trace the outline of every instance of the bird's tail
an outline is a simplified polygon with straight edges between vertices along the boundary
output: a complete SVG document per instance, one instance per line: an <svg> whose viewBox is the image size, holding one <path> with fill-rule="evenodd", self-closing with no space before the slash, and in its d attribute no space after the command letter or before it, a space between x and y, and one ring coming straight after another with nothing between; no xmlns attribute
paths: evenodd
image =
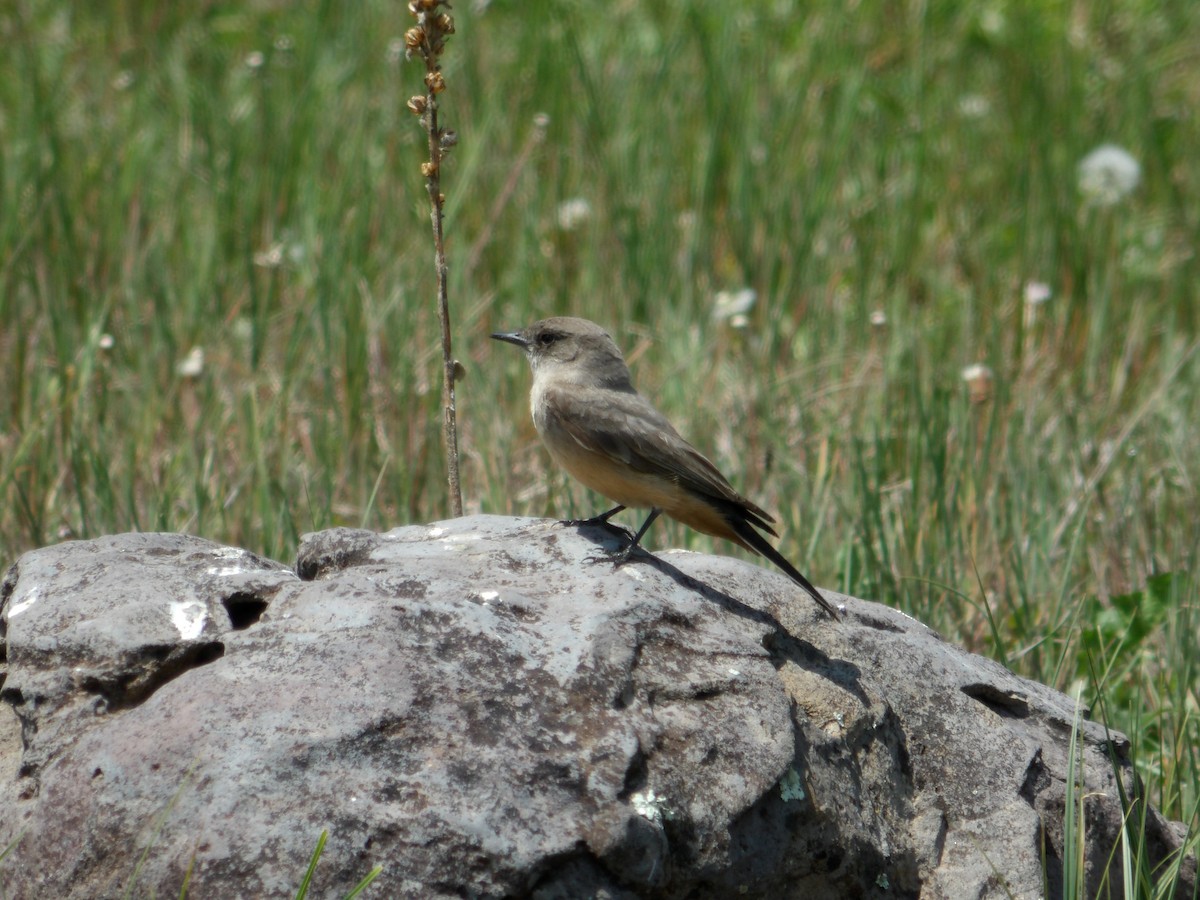
<svg viewBox="0 0 1200 900"><path fill-rule="evenodd" d="M814 585L754 528L752 523L736 511L732 511L726 517L727 522L746 547L762 555L772 562L800 586L835 620L840 618L836 608L823 597Z"/></svg>

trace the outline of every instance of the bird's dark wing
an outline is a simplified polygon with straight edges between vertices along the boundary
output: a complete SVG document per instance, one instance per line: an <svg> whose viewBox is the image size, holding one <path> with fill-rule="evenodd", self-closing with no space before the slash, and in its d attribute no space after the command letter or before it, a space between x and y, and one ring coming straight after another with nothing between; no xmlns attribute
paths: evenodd
<svg viewBox="0 0 1200 900"><path fill-rule="evenodd" d="M774 535L771 515L736 492L715 466L684 439L661 413L638 393L574 386L571 391L547 391L544 400L549 415L554 417L556 424L584 449L604 455L639 472L671 479L684 488L710 498L719 506L729 505L729 511L738 513L754 525Z"/></svg>

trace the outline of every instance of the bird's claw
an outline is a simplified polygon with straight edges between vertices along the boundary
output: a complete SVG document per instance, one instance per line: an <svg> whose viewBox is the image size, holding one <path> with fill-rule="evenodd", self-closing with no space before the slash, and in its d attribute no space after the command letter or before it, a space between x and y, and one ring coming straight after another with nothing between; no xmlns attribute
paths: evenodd
<svg viewBox="0 0 1200 900"><path fill-rule="evenodd" d="M595 563L602 563L607 562L612 564L614 569L619 568L632 560L634 556L641 548L630 546L615 550L605 550L598 554L588 556L584 558L584 562Z"/></svg>

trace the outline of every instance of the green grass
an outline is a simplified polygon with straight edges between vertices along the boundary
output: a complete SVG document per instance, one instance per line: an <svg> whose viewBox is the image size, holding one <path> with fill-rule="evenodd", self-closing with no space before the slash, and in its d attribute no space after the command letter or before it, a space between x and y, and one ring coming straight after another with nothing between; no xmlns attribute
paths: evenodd
<svg viewBox="0 0 1200 900"><path fill-rule="evenodd" d="M446 59L445 123L462 135L444 178L456 350L468 373L458 392L466 509L565 516L592 512L601 503L551 469L528 420L525 363L485 334L563 312L603 321L632 356L637 382L740 487L781 517L784 548L817 583L898 606L1023 674L1103 702L1111 725L1130 731L1154 803L1195 825L1200 794L1196 560L1200 542L1200 305L1200 165L1200 6L1190 1L841 3L495 2L459 5ZM420 67L395 50L410 21L401 3L56 4L16 0L0 14L0 253L0 559L67 537L134 529L184 530L289 559L302 532L342 523L381 528L445 516L432 248L419 166L425 138L404 103L420 87ZM1116 207L1089 207L1075 183L1078 161L1101 142L1122 145L1142 164L1142 185ZM712 320L715 293L750 287L759 297L743 330ZM995 373L986 399L974 403L961 370L980 362ZM664 524L650 543L732 550ZM569 229L559 226L560 205L581 197L591 214ZM1051 286L1047 303L1027 305L1022 288L1033 280ZM198 377L176 373L193 346L206 353ZM550 116L544 140L523 156L539 112Z"/></svg>
<svg viewBox="0 0 1200 900"><path fill-rule="evenodd" d="M303 879L296 895L296 900L305 900L312 886L315 873L321 856L328 839L328 831L323 829ZM376 866L346 895L345 900L352 900L366 889L383 871L383 866Z"/></svg>

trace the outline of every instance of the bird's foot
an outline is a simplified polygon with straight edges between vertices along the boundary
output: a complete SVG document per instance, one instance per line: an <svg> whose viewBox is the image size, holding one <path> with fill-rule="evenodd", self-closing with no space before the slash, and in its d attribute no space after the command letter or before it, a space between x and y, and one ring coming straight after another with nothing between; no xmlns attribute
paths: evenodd
<svg viewBox="0 0 1200 900"><path fill-rule="evenodd" d="M611 563L614 570L627 563L631 555L625 550L617 551L605 551L601 553L588 556L584 558L584 562L591 563Z"/></svg>
<svg viewBox="0 0 1200 900"><path fill-rule="evenodd" d="M638 555L647 557L651 555L639 546L630 543L620 549L612 550L604 550L599 553L584 558L584 562L595 563L611 563L614 570L633 560Z"/></svg>

